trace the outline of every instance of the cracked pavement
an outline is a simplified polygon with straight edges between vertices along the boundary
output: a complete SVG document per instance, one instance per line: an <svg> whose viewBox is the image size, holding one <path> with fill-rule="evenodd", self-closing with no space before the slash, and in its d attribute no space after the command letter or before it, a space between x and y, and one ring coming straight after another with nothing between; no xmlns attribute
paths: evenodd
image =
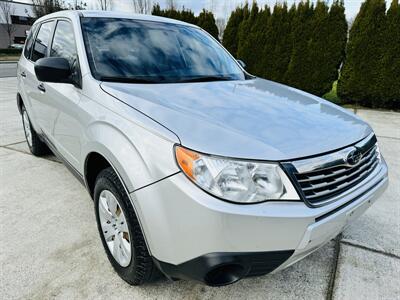
<svg viewBox="0 0 400 300"><path fill-rule="evenodd" d="M260 277L245 279L236 284L219 288L212 288L194 282L184 281L172 282L162 279L154 283L139 287L129 286L116 275L108 261L98 236L92 202L85 189L54 156L37 158L30 155L25 141L20 117L16 105L16 78L0 78L0 292L3 299L103 299L228 299L364 299L400 299L400 113L366 110L358 110L357 114L371 124L377 134L382 153L389 165L390 183L386 192L366 213L339 236L306 258L281 272Z"/></svg>

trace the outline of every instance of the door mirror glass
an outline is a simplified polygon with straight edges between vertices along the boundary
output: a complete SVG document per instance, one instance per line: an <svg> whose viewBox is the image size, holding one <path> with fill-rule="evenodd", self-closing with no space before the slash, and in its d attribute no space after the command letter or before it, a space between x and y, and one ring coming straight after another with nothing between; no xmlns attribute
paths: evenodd
<svg viewBox="0 0 400 300"><path fill-rule="evenodd" d="M48 57L46 58L42 58L36 61L34 67L36 75L39 81L47 82L64 83L72 83L71 76L71 70L70 65L67 59L63 58L55 57Z"/></svg>

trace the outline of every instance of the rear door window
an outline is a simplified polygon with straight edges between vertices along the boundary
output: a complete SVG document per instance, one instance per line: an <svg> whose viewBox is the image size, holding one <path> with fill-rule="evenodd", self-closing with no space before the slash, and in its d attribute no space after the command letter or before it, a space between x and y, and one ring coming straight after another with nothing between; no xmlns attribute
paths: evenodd
<svg viewBox="0 0 400 300"><path fill-rule="evenodd" d="M35 41L31 59L34 62L41 58L43 58L47 56L47 51L49 44L54 22L52 20L51 22L47 22L42 24L40 28Z"/></svg>

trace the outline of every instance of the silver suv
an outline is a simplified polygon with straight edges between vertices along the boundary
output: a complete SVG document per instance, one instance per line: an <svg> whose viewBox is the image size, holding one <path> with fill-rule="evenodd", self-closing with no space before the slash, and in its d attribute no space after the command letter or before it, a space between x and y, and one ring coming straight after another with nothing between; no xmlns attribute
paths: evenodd
<svg viewBox="0 0 400 300"><path fill-rule="evenodd" d="M319 248L342 231L344 227L365 211L388 186L388 171L371 127L348 111L307 93L247 74L241 62L237 61L212 37L196 26L163 18L141 15L135 16L111 12L63 11L39 19L33 26L18 65L18 103L29 148L34 155L43 155L50 150L59 157L84 186L93 198L98 229L106 254L117 273L130 284L138 285L150 280L159 271L171 279L192 279L216 286L233 283L246 276L262 275L285 268Z"/></svg>

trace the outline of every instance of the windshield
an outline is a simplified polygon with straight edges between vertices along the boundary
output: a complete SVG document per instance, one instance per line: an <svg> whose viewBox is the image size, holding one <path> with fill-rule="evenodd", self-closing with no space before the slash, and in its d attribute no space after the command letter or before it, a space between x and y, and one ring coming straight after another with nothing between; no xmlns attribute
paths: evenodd
<svg viewBox="0 0 400 300"><path fill-rule="evenodd" d="M99 80L106 81L150 83L192 82L199 81L230 80L242 80L246 77L235 61L215 40L198 28L180 25L138 20L110 18L82 18L82 28L90 67L94 77Z"/></svg>

